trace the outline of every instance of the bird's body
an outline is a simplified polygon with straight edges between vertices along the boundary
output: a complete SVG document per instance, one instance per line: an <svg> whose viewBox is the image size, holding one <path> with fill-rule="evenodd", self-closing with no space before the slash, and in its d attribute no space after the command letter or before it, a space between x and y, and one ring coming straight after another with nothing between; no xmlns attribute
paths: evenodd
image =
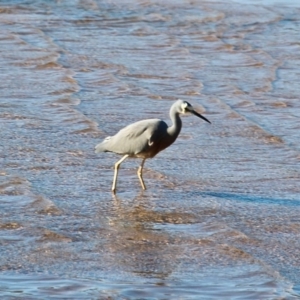
<svg viewBox="0 0 300 300"><path fill-rule="evenodd" d="M116 135L107 138L101 143L96 146L96 153L103 152L112 152L123 155L127 154L131 157L146 158L151 158L174 142L177 136L175 137L169 135L167 129L168 131L168 125L164 121L157 119L147 119L149 120L144 120L131 124L124 128L119 131Z"/></svg>
<svg viewBox="0 0 300 300"><path fill-rule="evenodd" d="M121 160L115 164L115 175L112 189L115 193L116 185L117 175L120 164L128 157L134 157L143 159L142 163L138 171L138 175L143 189L145 189L145 185L142 176L142 171L145 159L154 157L155 155L169 146L175 141L181 131L182 123L179 114L190 112L194 114L208 122L210 122L201 115L194 111L192 106L187 101L177 100L172 106L170 110L170 116L173 123L170 127L163 121L159 119L150 119L139 121L129 125L122 129L115 135L111 137L108 137L94 148L96 153L103 152L113 152L117 154L124 155Z"/></svg>

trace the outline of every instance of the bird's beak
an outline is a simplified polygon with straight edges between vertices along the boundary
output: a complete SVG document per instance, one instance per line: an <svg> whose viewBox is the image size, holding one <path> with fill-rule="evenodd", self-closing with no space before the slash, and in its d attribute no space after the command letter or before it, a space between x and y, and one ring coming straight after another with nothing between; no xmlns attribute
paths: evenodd
<svg viewBox="0 0 300 300"><path fill-rule="evenodd" d="M211 124L211 122L206 118L200 114L195 111L194 109L190 109L189 112L202 119Z"/></svg>

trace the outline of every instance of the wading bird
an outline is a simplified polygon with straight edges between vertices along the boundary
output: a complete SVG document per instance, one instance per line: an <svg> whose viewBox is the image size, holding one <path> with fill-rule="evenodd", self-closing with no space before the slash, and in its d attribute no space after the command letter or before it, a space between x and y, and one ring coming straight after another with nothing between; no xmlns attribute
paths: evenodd
<svg viewBox="0 0 300 300"><path fill-rule="evenodd" d="M118 170L122 162L128 157L141 158L142 162L138 170L137 174L143 189L146 189L142 175L144 163L146 159L155 157L154 156L158 153L171 145L175 141L179 134L182 126L182 122L179 115L182 114L191 113L209 123L211 122L200 114L196 112L190 103L182 100L178 100L171 106L170 113L170 117L173 124L169 126L163 121L159 119L152 119L142 120L129 125L121 130L114 136L105 138L103 142L99 143L95 148L95 153L106 152L113 152L124 156L121 159L115 163L112 190L115 194L116 189Z"/></svg>

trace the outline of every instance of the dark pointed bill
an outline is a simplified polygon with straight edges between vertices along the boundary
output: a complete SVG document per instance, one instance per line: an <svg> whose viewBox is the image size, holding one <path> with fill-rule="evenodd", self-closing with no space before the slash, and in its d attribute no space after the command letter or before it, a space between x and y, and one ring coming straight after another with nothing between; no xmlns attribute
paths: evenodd
<svg viewBox="0 0 300 300"><path fill-rule="evenodd" d="M211 122L203 116L195 111L193 110L189 111L196 116L199 116L197 117L201 118L207 122L211 124Z"/></svg>

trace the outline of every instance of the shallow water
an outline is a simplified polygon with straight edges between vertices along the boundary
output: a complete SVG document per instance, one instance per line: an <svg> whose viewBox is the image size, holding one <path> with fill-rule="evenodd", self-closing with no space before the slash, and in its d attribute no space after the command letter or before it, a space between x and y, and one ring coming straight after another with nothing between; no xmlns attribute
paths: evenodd
<svg viewBox="0 0 300 300"><path fill-rule="evenodd" d="M300 189L299 98L300 42L300 5L292 1L185 1L23 1L0 2L0 121L1 127L0 164L0 295L7 299L90 299L298 299L300 292ZM188 100L211 121L210 125L192 116L183 118L183 129L175 144L145 164L144 178L148 189L142 193L136 174L139 161L130 159L121 165L117 196L110 193L114 164L118 158L113 154L94 155L94 146L106 136L113 134L128 123L147 118L168 119L169 106L178 98Z"/></svg>

